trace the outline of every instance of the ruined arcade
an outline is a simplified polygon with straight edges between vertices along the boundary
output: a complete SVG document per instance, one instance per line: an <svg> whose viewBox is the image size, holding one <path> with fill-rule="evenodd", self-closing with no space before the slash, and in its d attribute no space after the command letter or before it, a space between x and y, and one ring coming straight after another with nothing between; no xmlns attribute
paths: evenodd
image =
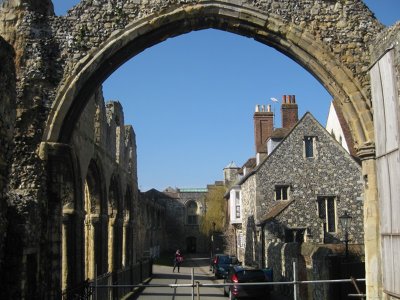
<svg viewBox="0 0 400 300"><path fill-rule="evenodd" d="M364 181L365 241L367 289L368 299L400 299L400 287L395 285L397 274L390 278L381 259L388 249L381 246L381 237L388 237L398 242L400 223L379 206L378 195L385 201L395 201L380 190L382 169L377 170L376 161L394 154L397 161L388 168L393 171L385 178L399 174L399 140L395 133L399 131L400 23L388 29L378 22L361 0L302 0L298 1L248 0L223 1L181 0L166 1L160 0L83 0L64 17L55 17L51 0L5 0L0 2L0 145L0 271L3 288L0 295L1 299L58 299L65 290L73 288L94 276L123 269L134 263L144 246L135 243L139 210L136 165L136 143L133 128L124 124L122 107L116 102L104 102L101 90L101 83L121 65L141 51L168 38L195 30L215 28L250 37L287 55L314 75L338 103L349 126L362 167ZM377 104L386 100L393 101L394 114L386 118L374 118ZM386 128L395 137L391 147L381 147L385 140L375 128ZM381 91L380 82L374 74L387 75L392 80ZM383 215L393 222L382 231L380 221ZM374 67L383 56L384 60L378 69Z"/></svg>

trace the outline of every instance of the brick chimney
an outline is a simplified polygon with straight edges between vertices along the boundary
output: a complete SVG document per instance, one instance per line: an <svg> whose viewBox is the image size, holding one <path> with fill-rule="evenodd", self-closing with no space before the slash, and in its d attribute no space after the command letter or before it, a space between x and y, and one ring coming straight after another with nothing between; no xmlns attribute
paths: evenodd
<svg viewBox="0 0 400 300"><path fill-rule="evenodd" d="M298 105L296 104L295 95L283 95L282 100L281 110L282 122L282 128L291 129L298 121Z"/></svg>
<svg viewBox="0 0 400 300"><path fill-rule="evenodd" d="M267 139L271 136L273 129L273 112L271 112L271 105L264 106L266 105L256 105L254 116L254 129L255 141L256 153L267 153L266 143Z"/></svg>

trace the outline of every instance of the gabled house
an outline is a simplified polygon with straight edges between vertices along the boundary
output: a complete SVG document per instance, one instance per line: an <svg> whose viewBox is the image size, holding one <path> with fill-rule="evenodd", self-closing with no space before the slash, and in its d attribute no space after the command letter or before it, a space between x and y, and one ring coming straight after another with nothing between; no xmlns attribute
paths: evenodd
<svg viewBox="0 0 400 300"><path fill-rule="evenodd" d="M273 267L276 281L292 280L292 263L294 259L298 261L302 279L332 279L332 259L344 256L346 247L343 241L345 237L344 229L340 225L340 217L346 214L351 216L352 223L348 229L350 256L362 261L363 253L363 184L361 178L361 167L330 133L326 131L310 113L306 113L298 122L283 128L272 130L270 135L264 143L266 145L264 157L252 171L240 179L233 187L240 191L240 201L241 223L234 226L240 229L242 243L237 251L239 258L244 264ZM316 286L307 290L304 286L302 299L308 299L305 294L312 294L311 299L329 299L329 288Z"/></svg>

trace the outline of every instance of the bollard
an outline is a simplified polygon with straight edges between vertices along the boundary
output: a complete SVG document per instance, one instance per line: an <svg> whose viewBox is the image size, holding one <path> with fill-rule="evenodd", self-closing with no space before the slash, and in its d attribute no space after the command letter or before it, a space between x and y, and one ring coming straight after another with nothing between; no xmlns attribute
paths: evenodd
<svg viewBox="0 0 400 300"><path fill-rule="evenodd" d="M199 285L199 281L196 281L197 293L197 300L200 300L200 296Z"/></svg>
<svg viewBox="0 0 400 300"><path fill-rule="evenodd" d="M294 290L293 289L294 295L294 300L297 300L298 298L298 288L297 279L298 281L297 274L297 264L296 260L293 260L293 282L294 282L293 286Z"/></svg>
<svg viewBox="0 0 400 300"><path fill-rule="evenodd" d="M194 300L194 268L191 269L191 274L192 288L192 300Z"/></svg>

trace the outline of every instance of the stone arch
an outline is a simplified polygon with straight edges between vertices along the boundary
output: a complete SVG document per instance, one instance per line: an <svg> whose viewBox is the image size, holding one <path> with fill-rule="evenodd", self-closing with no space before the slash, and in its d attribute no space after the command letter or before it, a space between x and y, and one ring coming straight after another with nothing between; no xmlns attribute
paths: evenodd
<svg viewBox="0 0 400 300"><path fill-rule="evenodd" d="M92 279L96 277L94 276L101 274L104 267L104 241L103 243L104 234L102 216L102 212L104 209L104 195L102 187L104 184L98 164L92 159L89 164L84 186L84 203L83 207L85 215L84 220L84 254L85 278ZM97 266L97 275L96 273L96 264Z"/></svg>
<svg viewBox="0 0 400 300"><path fill-rule="evenodd" d="M339 42L314 29L319 24L291 19L291 6L286 15L280 15L284 9L274 9L268 1L261 1L260 7L243 6L223 1L198 2L175 6L153 7L154 14L133 21L120 30L115 32L102 44L93 48L89 54L68 73L59 89L56 101L50 114L44 136L44 140L68 142L71 126L78 117L85 103L82 99L86 99L112 72L129 59L145 49L170 37L196 30L211 28L219 29L250 37L279 51L296 61L317 78L341 105L344 116L348 123L355 141L359 147L368 142L373 141L373 128L369 97L369 83L365 72L369 64L368 55L362 56L361 53L369 53L365 40L354 45L348 45L348 49L359 55L360 65L354 65L332 49L332 45ZM366 16L365 21L373 33L381 29L369 10L360 1L354 4L355 8ZM332 11L338 7L338 24L334 24L338 36L346 32L346 22L350 22L338 5L330 3ZM354 35L362 41L363 35L354 28ZM307 24L302 27L302 22ZM279 4L283 6L291 4Z"/></svg>

